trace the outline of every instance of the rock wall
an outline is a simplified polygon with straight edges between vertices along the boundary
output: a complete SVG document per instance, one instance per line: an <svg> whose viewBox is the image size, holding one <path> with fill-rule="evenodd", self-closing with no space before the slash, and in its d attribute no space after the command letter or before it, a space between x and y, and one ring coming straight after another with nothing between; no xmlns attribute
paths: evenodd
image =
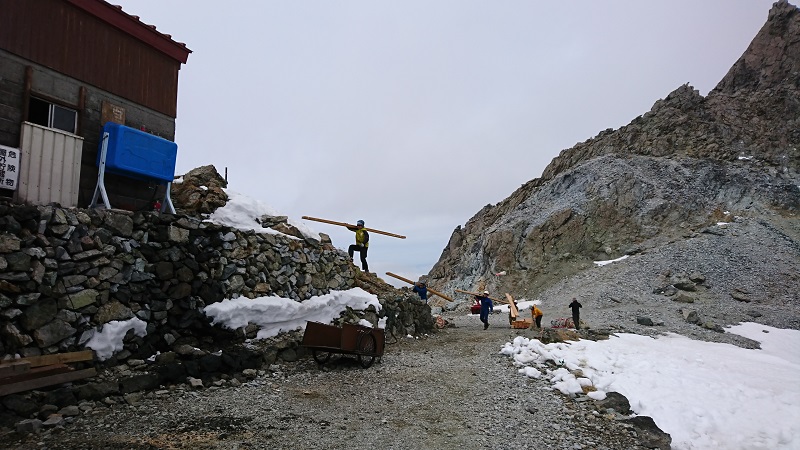
<svg viewBox="0 0 800 450"><path fill-rule="evenodd" d="M504 201L505 208L486 208L454 232L440 259L429 274L429 282L438 289L470 289L484 279L490 291L511 292L520 297L531 298L554 283L594 266L593 261L608 260L639 252L698 233L719 222L729 222L739 217L772 222L781 217L793 218L800 209L800 190L795 185L800 177L792 181L769 173L763 164L753 161L730 163L690 158L659 158L640 156L624 158L607 155L586 162L559 175L553 180L523 198L512 197ZM505 271L503 276L492 275Z"/></svg>
<svg viewBox="0 0 800 450"><path fill-rule="evenodd" d="M658 241L665 241L689 233L730 215L794 215L800 206L797 186L800 168L800 59L800 14L796 7L783 0L775 3L763 28L719 85L705 97L686 84L655 103L650 111L617 130L607 129L593 138L562 151L546 168L540 178L531 180L496 205L486 205L462 227L456 228L441 256L428 275L430 284L434 289L471 288L484 280L491 289L508 290L531 297L556 281L591 267L592 260L613 259ZM508 269L508 276L498 277L491 275Z"/></svg>
<svg viewBox="0 0 800 450"><path fill-rule="evenodd" d="M800 62L800 9L782 0L775 3L769 12L767 21L740 58L706 98L687 84L679 87L664 98L656 101L651 110L617 130L609 129L603 131L593 138L562 151L545 169L541 178L530 182L528 188L535 187L583 161L607 154L655 156L684 156L725 161L733 161L740 157L753 157L768 163L777 170L800 171Z"/></svg>
<svg viewBox="0 0 800 450"><path fill-rule="evenodd" d="M137 317L147 323L147 334L143 338L130 333L125 340L125 348L109 361L110 365L130 359L144 359L156 353L196 347L222 347L227 343L255 336L257 330L250 327L234 332L212 327L201 310L208 304L237 296L252 297L275 295L300 301L335 290L344 290L356 286L356 271L344 252L335 248L325 234L318 240L296 238L285 234L246 232L203 221L195 217L144 212L68 209L51 206L38 207L3 204L0 208L0 354L30 356L80 350L100 326L111 321ZM414 316L399 332L425 330L431 313L408 302L396 302L392 296L382 314ZM263 218L264 225L292 232L284 218ZM298 336L292 336L295 342L275 344L278 350L297 346ZM377 314L372 312L371 320L377 321Z"/></svg>

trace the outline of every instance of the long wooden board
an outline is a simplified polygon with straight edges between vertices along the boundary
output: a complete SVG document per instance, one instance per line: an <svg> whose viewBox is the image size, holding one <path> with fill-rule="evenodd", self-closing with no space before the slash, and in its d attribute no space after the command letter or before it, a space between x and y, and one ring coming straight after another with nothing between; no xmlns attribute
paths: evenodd
<svg viewBox="0 0 800 450"><path fill-rule="evenodd" d="M351 228L357 228L356 225L340 222L333 221L329 220L306 216L302 216L302 219L314 221ZM369 228L364 227L365 230L375 233L403 239L407 238L404 236L375 229Z"/></svg>
<svg viewBox="0 0 800 450"><path fill-rule="evenodd" d="M85 361L91 361L94 357L93 350L83 350L85 351L52 354L22 358L14 360L16 362L28 362L31 368L55 364L60 364Z"/></svg>
<svg viewBox="0 0 800 450"><path fill-rule="evenodd" d="M390 272L386 272L386 275L390 276L413 285L415 285L415 282ZM427 291L433 294L443 298L449 301L454 301L453 299L432 289L428 288L427 287Z"/></svg>
<svg viewBox="0 0 800 450"><path fill-rule="evenodd" d="M10 384L22 381L25 381L49 375L68 372L74 369L64 364L53 364L55 365L42 366L34 368L20 374L0 379L0 385Z"/></svg>
<svg viewBox="0 0 800 450"><path fill-rule="evenodd" d="M30 371L31 366L30 362L24 361L18 361L14 360L14 361L8 363L4 363L0 364L0 379L7 377L19 375Z"/></svg>
<svg viewBox="0 0 800 450"><path fill-rule="evenodd" d="M78 370L55 374L17 382L0 385L0 396L26 391L43 387L65 383L94 376L97 372L93 367L88 369Z"/></svg>
<svg viewBox="0 0 800 450"><path fill-rule="evenodd" d="M482 297L483 295L481 294L463 290L458 289L454 289L454 291L471 295L475 296L479 296ZM507 303L507 301L493 298L491 297L487 297L491 300L497 303Z"/></svg>
<svg viewBox="0 0 800 450"><path fill-rule="evenodd" d="M509 293L506 293L505 295L508 301L510 312L510 314L512 321L516 321L519 316L519 312L516 304L512 297Z"/></svg>

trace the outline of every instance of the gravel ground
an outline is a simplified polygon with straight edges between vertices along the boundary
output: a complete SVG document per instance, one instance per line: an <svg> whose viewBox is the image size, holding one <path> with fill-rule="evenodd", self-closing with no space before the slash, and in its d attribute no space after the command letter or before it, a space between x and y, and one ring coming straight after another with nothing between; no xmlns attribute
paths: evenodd
<svg viewBox="0 0 800 450"><path fill-rule="evenodd" d="M497 353L503 344L520 335L533 336L532 330L510 330L506 314L491 315L492 326L484 331L476 316L450 314L454 326L417 339L405 337L387 347L383 359L368 369L363 369L350 357L339 358L320 369L309 356L293 363L272 366L244 384L222 382L217 386L194 391L187 384L145 394L134 406L121 402L109 406L101 402L82 404L84 411L65 426L23 437L11 432L0 437L5 448L24 449L337 449L379 446L389 449L461 448L466 449L640 449L634 428L594 409L593 402L569 398L551 390L549 381L528 378L518 374L510 359Z"/></svg>
<svg viewBox="0 0 800 450"><path fill-rule="evenodd" d="M787 235L761 220L749 219L693 234L669 243L646 248L622 261L592 268L554 285L540 295L545 325L552 317L570 317L569 302L574 296L582 303L581 318L594 328L609 328L617 333L623 331L652 336L670 332L705 341L729 343L749 348L758 347L757 343L733 334L716 331L701 326L707 322L723 327L744 322L755 322L783 329L800 329L800 244L800 220L791 218L783 222ZM682 293L695 300L691 303L676 302L678 295L668 296L652 292L690 273L698 273L704 277L694 291ZM695 310L701 323L686 322L681 310ZM648 317L657 325L647 326L636 323L639 317ZM742 292L746 301L734 299L731 293Z"/></svg>
<svg viewBox="0 0 800 450"><path fill-rule="evenodd" d="M459 448L466 449L643 449L637 430L607 411L595 411L595 403L584 396L569 398L551 390L550 381L520 376L510 359L498 353L503 344L518 336L535 337L533 330L510 330L506 314L490 315L492 326L484 331L477 317L451 311L444 315L455 326L418 339L404 337L387 347L382 361L364 370L351 358L339 358L320 369L310 357L269 367L242 380L228 378L202 390L180 385L157 391L80 404L81 413L69 419L67 425L24 436L0 428L0 449L337 449L379 446L389 449ZM567 305L573 296L583 302L582 318L591 328L651 335L673 332L697 339L756 348L754 341L701 326L710 322L720 327L749 320L781 328L800 329L800 300L797 289L800 278L800 247L797 243L798 221L790 217L783 228L787 235L758 220L748 220L662 244L648 246L626 260L590 269L560 282L540 295L545 327L553 317L570 317ZM652 291L669 283L677 274L697 272L706 278L692 294L695 303L683 303ZM702 321L698 324L686 322L681 309L695 310ZM656 325L637 324L638 317L649 317ZM731 292L746 293L747 302L734 299Z"/></svg>

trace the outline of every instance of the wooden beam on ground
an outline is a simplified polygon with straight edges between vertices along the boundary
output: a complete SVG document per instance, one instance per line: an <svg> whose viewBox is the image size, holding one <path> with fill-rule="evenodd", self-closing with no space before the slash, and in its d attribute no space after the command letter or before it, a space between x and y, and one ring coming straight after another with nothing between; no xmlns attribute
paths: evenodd
<svg viewBox="0 0 800 450"><path fill-rule="evenodd" d="M390 272L386 272L386 275L390 276L405 282L415 285L415 282ZM453 299L445 295L433 290L434 289L427 288L427 291L433 294L443 298L449 301L454 301Z"/></svg>
<svg viewBox="0 0 800 450"><path fill-rule="evenodd" d="M306 216L302 216L302 219L314 221L351 228L357 228L357 226L351 224L323 219ZM399 235L375 229L369 228L364 227L363 229L374 233L381 234L402 239L406 239L406 236Z"/></svg>
<svg viewBox="0 0 800 450"><path fill-rule="evenodd" d="M93 367L88 369L69 371L68 372L42 376L36 378L10 383L0 385L0 396L16 393L69 382L94 376L97 372Z"/></svg>
<svg viewBox="0 0 800 450"><path fill-rule="evenodd" d="M458 292L467 294L475 296L483 297L483 294L477 293L472 292L458 289L454 289L455 292ZM496 299L491 297L487 297L491 300L497 303L507 303L507 301L503 300Z"/></svg>
<svg viewBox="0 0 800 450"><path fill-rule="evenodd" d="M53 364L55 365L42 366L30 369L24 373L0 379L0 385L3 385L39 378L43 376L68 372L74 369L64 364Z"/></svg>
<svg viewBox="0 0 800 450"><path fill-rule="evenodd" d="M85 351L52 354L22 358L13 361L25 361L29 362L31 368L55 364L61 364L74 362L89 361L94 360L94 355L92 350L83 350Z"/></svg>
<svg viewBox="0 0 800 450"><path fill-rule="evenodd" d="M17 361L15 360L10 362L0 364L0 379L12 376L17 376L25 373L29 371L31 367L30 362L24 361Z"/></svg>

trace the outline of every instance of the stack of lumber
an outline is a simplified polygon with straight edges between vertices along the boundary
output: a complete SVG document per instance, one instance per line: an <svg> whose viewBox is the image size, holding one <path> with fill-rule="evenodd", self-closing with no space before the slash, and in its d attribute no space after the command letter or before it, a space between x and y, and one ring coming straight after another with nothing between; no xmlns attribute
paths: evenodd
<svg viewBox="0 0 800 450"><path fill-rule="evenodd" d="M508 301L509 307L509 315L512 329L525 329L530 328L533 322L532 319L519 319L519 311L517 307L516 303L510 294L506 293L506 297Z"/></svg>
<svg viewBox="0 0 800 450"><path fill-rule="evenodd" d="M67 364L93 360L93 353L90 349L85 351L38 356L17 359L9 361L0 362L0 396L56 385L94 376L96 372L95 368L77 369Z"/></svg>
<svg viewBox="0 0 800 450"><path fill-rule="evenodd" d="M526 329L530 328L533 323L534 322L530 319L525 318L527 319L517 320L513 321L511 325L513 329Z"/></svg>

